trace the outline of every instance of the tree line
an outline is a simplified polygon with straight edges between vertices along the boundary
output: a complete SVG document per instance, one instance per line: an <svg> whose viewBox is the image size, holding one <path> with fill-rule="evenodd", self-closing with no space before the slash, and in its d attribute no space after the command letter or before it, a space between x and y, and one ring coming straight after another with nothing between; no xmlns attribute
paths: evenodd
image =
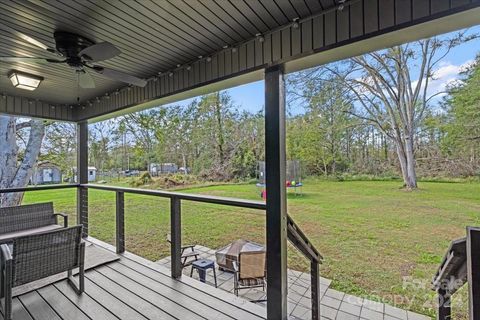
<svg viewBox="0 0 480 320"><path fill-rule="evenodd" d="M289 75L287 79L288 102L290 113L287 119L287 158L301 160L306 174L338 177L345 174L401 177L406 188L413 189L417 187L417 177L463 177L479 175L479 108L478 83L479 57L468 69L463 71L458 81L450 84L445 91L430 92L429 88L438 66L452 49L477 37L461 32L447 37L427 39ZM192 173L206 179L223 180L255 178L257 161L264 160L264 123L263 110L256 113L244 111L234 103L227 90L202 96L188 104L157 108L125 116L110 122L111 128L102 124L92 128L91 141L91 161L99 168L126 168L125 160L130 159L129 167L146 170L150 163L174 162L181 166L190 168ZM115 134L108 135L98 134L106 128Z"/></svg>

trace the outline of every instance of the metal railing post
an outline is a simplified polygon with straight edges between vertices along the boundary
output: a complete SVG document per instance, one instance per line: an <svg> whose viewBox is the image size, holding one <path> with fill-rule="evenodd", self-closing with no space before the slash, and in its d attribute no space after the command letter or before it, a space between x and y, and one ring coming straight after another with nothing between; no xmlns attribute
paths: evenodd
<svg viewBox="0 0 480 320"><path fill-rule="evenodd" d="M78 188L77 186L77 223L83 226L83 232L82 237L85 238L87 237L89 233L88 212L88 189L84 187L79 186Z"/></svg>
<svg viewBox="0 0 480 320"><path fill-rule="evenodd" d="M480 228L472 227L467 227L467 238L466 242L467 256L467 277L469 288L469 305L470 319L479 320L480 318Z"/></svg>
<svg viewBox="0 0 480 320"><path fill-rule="evenodd" d="M171 275L173 278L177 278L181 277L182 273L181 252L181 200L177 197L172 197L171 200Z"/></svg>
<svg viewBox="0 0 480 320"><path fill-rule="evenodd" d="M317 261L311 260L311 302L312 320L319 320L320 318L320 287L319 268L319 264Z"/></svg>
<svg viewBox="0 0 480 320"><path fill-rule="evenodd" d="M125 252L125 229L124 196L124 192L117 191L116 194L116 252L121 253Z"/></svg>
<svg viewBox="0 0 480 320"><path fill-rule="evenodd" d="M437 319L440 320L451 320L451 304L450 295L443 289L439 289L437 293L438 293L438 310Z"/></svg>
<svg viewBox="0 0 480 320"><path fill-rule="evenodd" d="M88 124L86 121L77 123L77 169L76 176L77 182L79 185L88 183ZM83 225L83 237L88 237L88 189L80 186L77 190L77 215L78 223Z"/></svg>

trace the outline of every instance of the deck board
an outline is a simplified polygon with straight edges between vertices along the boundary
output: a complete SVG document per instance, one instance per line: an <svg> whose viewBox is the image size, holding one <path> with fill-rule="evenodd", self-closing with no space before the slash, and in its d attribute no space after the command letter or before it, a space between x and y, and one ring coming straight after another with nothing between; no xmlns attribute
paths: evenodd
<svg viewBox="0 0 480 320"><path fill-rule="evenodd" d="M128 296L121 299L119 299L110 292L104 289L96 283L93 282L88 278L85 279L86 293L89 295L108 310L109 310L118 318L122 320L144 320L148 318L139 313L129 305L129 301L124 300L128 300Z"/></svg>
<svg viewBox="0 0 480 320"><path fill-rule="evenodd" d="M157 307L133 292L129 289L127 289L96 271L87 272L87 277L106 290L110 292L119 299L121 299L129 305L129 306L148 319L176 319L169 314L169 313L165 311L165 308L171 309L164 302L162 306ZM193 319L187 311L181 314L189 319Z"/></svg>
<svg viewBox="0 0 480 320"><path fill-rule="evenodd" d="M121 254L119 260L106 265L97 267L86 272L85 291L82 295L77 295L65 279L53 284L17 297L13 301L13 320L152 320L163 319L167 320L178 319L192 320L196 319L255 320L266 319L264 308L255 305L242 299L187 277L177 280L170 277L168 269L130 253ZM110 246L96 241L94 244L112 250ZM0 320L5 319L0 312Z"/></svg>
<svg viewBox="0 0 480 320"><path fill-rule="evenodd" d="M96 301L87 294L79 295L72 291L70 287L66 281L62 281L53 285L67 298L86 314L93 320L118 320L118 318Z"/></svg>
<svg viewBox="0 0 480 320"><path fill-rule="evenodd" d="M49 305L60 317L64 319L81 320L89 320L89 318L74 304L63 295L58 289L53 286L49 286L42 288L37 291L42 297Z"/></svg>
<svg viewBox="0 0 480 320"><path fill-rule="evenodd" d="M28 311L31 316L35 319L62 320L54 310L47 303L40 295L36 290L32 292L28 293L21 296L19 298L21 302L25 307Z"/></svg>
<svg viewBox="0 0 480 320"><path fill-rule="evenodd" d="M142 273L152 278L157 278L164 284L166 284L177 290L186 294L205 304L214 306L218 310L228 314L236 319L255 320L266 319L265 313L265 309L247 301L237 297L232 294L225 294L225 292L210 286L206 286L196 280L183 276L180 282L169 277L165 272L163 267L154 265L155 270L150 266L146 266L136 261L129 259L123 259L118 263L129 267Z"/></svg>
<svg viewBox="0 0 480 320"><path fill-rule="evenodd" d="M18 298L14 298L12 304L12 315L15 320L32 320L31 316L28 313L24 307L21 303ZM0 320L1 320L5 319L0 314Z"/></svg>
<svg viewBox="0 0 480 320"><path fill-rule="evenodd" d="M172 288L205 304L213 307L217 310L234 317L233 319L258 320L263 318L251 312L246 308L240 307L240 304L236 304L238 298L233 295L223 295L227 297L231 296L231 301L220 300L223 303L219 303L219 297L210 295L209 291L200 290L196 287L190 286L183 282L188 279L182 278L182 282L177 281L164 274L129 259L120 260L120 264L128 267L134 270L138 270L143 274L153 279L157 279L164 284L168 285ZM216 294L223 294L222 290L218 292L215 288L209 286L208 289L214 290ZM199 281L188 278L191 280L197 282ZM247 306L252 303L246 302Z"/></svg>
<svg viewBox="0 0 480 320"><path fill-rule="evenodd" d="M210 301L211 303L204 303L198 300L173 289L159 282L121 264L116 264L108 267L118 272L144 286L147 286L156 292L166 297L170 296L174 296L176 301L181 305L188 306L188 308L200 316L206 319L210 318L233 319L228 313L223 313L215 308L215 306L211 304L215 301Z"/></svg>
<svg viewBox="0 0 480 320"><path fill-rule="evenodd" d="M150 280L150 285L146 283L141 284L134 279L118 272L116 270L105 267L98 270L97 271L117 283L121 284L137 295L142 297L153 305L157 306L171 315L176 318L183 319L208 319L209 315L201 312L195 312L190 303L193 301L185 301L184 296L180 294L176 294L173 290L170 294L159 294L163 288L154 288L155 282ZM207 309L206 305L203 309ZM213 309L210 313L210 317L212 313ZM142 281L142 279L138 279L137 280ZM151 289L147 288L148 285ZM188 310L185 306L188 306Z"/></svg>
<svg viewBox="0 0 480 320"><path fill-rule="evenodd" d="M229 313L222 313L221 310L217 310L216 308L214 299L203 299L199 295L198 293L193 297L183 292L164 284L153 277L150 277L141 273L122 264L116 264L109 267L140 283L145 286L148 286L157 292L165 296L175 296L176 301L182 305L188 306L193 312L204 318L208 318L235 319L234 317L231 317Z"/></svg>

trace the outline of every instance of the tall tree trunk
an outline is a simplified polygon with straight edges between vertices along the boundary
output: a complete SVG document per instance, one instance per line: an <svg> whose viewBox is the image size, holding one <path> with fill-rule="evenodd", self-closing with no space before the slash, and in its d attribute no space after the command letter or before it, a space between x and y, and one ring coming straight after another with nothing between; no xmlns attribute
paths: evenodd
<svg viewBox="0 0 480 320"><path fill-rule="evenodd" d="M413 136L411 133L410 135L406 137L405 142L406 147L405 150L407 162L407 174L408 180L404 182L406 183L406 188L412 189L417 188L417 180L415 166L415 160L413 146Z"/></svg>
<svg viewBox="0 0 480 320"><path fill-rule="evenodd" d="M404 186L408 185L407 184L408 178L407 171L407 160L402 143L401 141L395 141L395 145L397 150L397 154L399 161L401 171L403 180L404 182Z"/></svg>
<svg viewBox="0 0 480 320"><path fill-rule="evenodd" d="M15 117L5 116L0 116L0 186L3 188L18 188L25 187L32 176L33 170L39 156L42 143L45 132L45 126L43 120L31 120L29 138L26 147L24 156L20 164L18 161L18 147L16 141L17 130ZM23 193L10 193L1 195L0 200L0 207L19 205L23 198Z"/></svg>
<svg viewBox="0 0 480 320"><path fill-rule="evenodd" d="M404 187L408 189L413 189L417 188L417 181L415 167L415 162L413 150L413 144L412 140L407 138L406 139L398 138L395 141L395 142L402 175L404 183Z"/></svg>

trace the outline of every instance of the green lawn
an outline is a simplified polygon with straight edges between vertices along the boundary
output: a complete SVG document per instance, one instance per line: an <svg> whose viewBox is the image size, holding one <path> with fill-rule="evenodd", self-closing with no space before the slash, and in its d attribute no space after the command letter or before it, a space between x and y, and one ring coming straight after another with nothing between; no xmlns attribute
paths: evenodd
<svg viewBox="0 0 480 320"><path fill-rule="evenodd" d="M424 302L435 297L427 286L451 239L465 236L465 225L480 225L480 183L420 183L420 191L408 192L399 189L400 181L362 181L336 182L310 179L306 181L302 197L289 193L288 206L290 214L325 257L325 262L321 269L322 275L333 280L333 287L354 294L393 302L402 307L426 314L434 315L433 310ZM223 206L185 202L182 207L183 241L218 248L237 238L244 238L264 242L265 217L261 211L234 208ZM135 195L126 195L126 245L128 250L153 260L169 255L169 247L165 240L165 236L169 229L169 200ZM111 243L114 241L115 198L112 192L91 190L89 194L90 215L89 219L90 235ZM25 203L37 202L50 200L55 202L56 210L75 214L75 190L66 190L31 192L25 196ZM225 185L186 189L181 192L197 193L259 200L259 190L253 185ZM307 262L293 247L289 247L289 267L296 269L307 268ZM424 281L424 286L414 286L410 280L404 287L403 277L411 277L416 281ZM466 297L463 291L454 302L458 303ZM461 318L466 318L466 313L462 311ZM462 306L456 310L465 310Z"/></svg>

